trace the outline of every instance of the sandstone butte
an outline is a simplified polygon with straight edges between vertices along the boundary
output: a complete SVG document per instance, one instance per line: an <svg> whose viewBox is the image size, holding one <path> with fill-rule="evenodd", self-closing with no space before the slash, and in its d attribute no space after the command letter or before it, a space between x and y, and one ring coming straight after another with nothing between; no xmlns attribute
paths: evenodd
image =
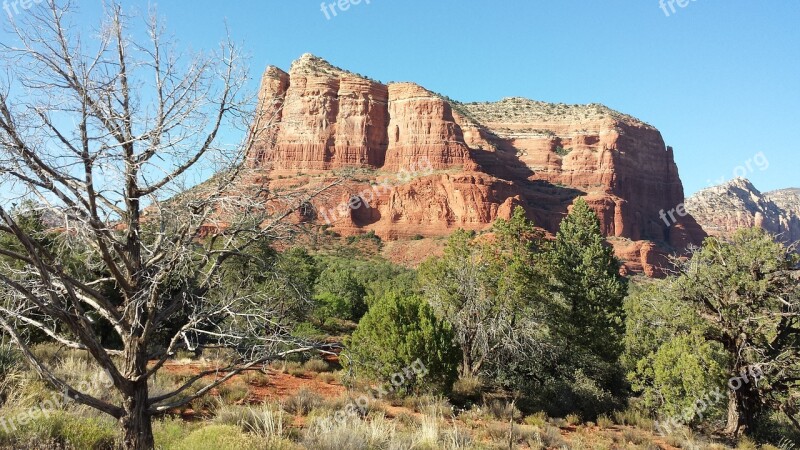
<svg viewBox="0 0 800 450"><path fill-rule="evenodd" d="M698 192L685 201L686 208L698 221L709 235L727 237L740 228L753 227L760 227L771 233L781 242L790 245L800 242L800 189L794 188L778 190L762 194L748 179L736 178L721 185L707 188Z"/></svg>
<svg viewBox="0 0 800 450"><path fill-rule="evenodd" d="M493 103L458 103L412 83L382 83L342 70L308 53L293 63L289 72L271 66L265 71L259 95L260 113L253 130L258 140L248 159L252 174L249 183L267 183L272 191L347 177L346 181L311 202L299 215L301 220L329 227L343 236L373 231L385 241L412 242L411 238L441 238L460 228L479 231L488 229L496 218L508 218L515 206L522 206L536 225L552 235L576 199L582 196L599 216L603 233L624 263L626 272L658 277L669 255L684 254L689 244L699 244L706 234L692 217L675 215L679 222L668 227L658 212L673 209L684 201L684 191L671 148L666 146L659 131L651 125L598 104L580 105L552 104L520 98L509 98ZM358 208L341 207L352 201Z"/></svg>

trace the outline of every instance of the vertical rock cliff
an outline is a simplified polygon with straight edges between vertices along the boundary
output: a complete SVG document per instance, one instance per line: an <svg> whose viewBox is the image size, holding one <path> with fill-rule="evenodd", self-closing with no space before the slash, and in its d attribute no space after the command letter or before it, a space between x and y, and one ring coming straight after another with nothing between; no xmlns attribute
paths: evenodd
<svg viewBox="0 0 800 450"><path fill-rule="evenodd" d="M577 197L584 197L598 214L603 231L630 269L656 275L667 253L682 253L689 243L698 244L705 235L691 216L679 217L677 223L664 223L659 213L683 203L683 190L671 149L666 147L658 130L634 118L599 105L562 105L512 98L492 103L458 103L411 83L383 84L335 67L307 53L294 63L288 73L271 66L261 82L259 122L253 127L259 141L250 156L250 165L276 188L347 175L347 180L314 205L315 215L308 220L330 225L344 235L373 230L385 239L445 235L457 228L484 230L498 217L508 217L515 206L522 206L537 225L553 233Z"/></svg>

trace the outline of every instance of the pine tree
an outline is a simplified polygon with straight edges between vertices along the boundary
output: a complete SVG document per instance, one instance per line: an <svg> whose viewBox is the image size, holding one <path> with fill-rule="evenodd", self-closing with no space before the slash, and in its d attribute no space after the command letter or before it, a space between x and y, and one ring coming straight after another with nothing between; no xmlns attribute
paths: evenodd
<svg viewBox="0 0 800 450"><path fill-rule="evenodd" d="M419 296L408 296L395 292L389 292L371 307L347 342L347 350L343 361L348 368L351 364L360 373L386 382L396 373L420 360L424 364L427 373L424 378L408 379L403 383L408 390L418 390L448 391L455 380L460 356L459 348L454 344L454 335L451 324L437 318L429 304Z"/></svg>
<svg viewBox="0 0 800 450"><path fill-rule="evenodd" d="M564 301L564 314L558 327L569 342L589 351L607 362L616 361L621 352L624 320L623 301L627 291L626 283L619 273L620 264L611 247L605 244L598 218L583 199L577 199L569 215L563 220L549 253L549 267L554 291L562 296Z"/></svg>

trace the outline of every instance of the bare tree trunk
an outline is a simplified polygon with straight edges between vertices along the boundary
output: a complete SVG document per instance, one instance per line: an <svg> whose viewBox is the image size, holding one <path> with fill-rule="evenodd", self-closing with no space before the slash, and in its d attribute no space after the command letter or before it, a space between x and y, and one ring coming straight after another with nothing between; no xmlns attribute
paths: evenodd
<svg viewBox="0 0 800 450"><path fill-rule="evenodd" d="M728 398L728 407L726 427L724 433L734 437L737 437L745 434L752 430L759 407L759 398L757 389L754 388L752 379L749 382L743 383L739 389L729 391Z"/></svg>
<svg viewBox="0 0 800 450"><path fill-rule="evenodd" d="M123 405L126 415L120 419L121 425L123 429L123 448L127 450L150 450L154 448L154 440L151 420L151 416L148 412L148 387L146 381L142 381L133 384L131 395L124 398Z"/></svg>
<svg viewBox="0 0 800 450"><path fill-rule="evenodd" d="M725 434L733 436L737 436L739 434L740 420L741 415L739 410L737 396L735 391L731 390L728 393L727 423L724 431Z"/></svg>
<svg viewBox="0 0 800 450"><path fill-rule="evenodd" d="M126 361L125 374L127 378L138 381L131 382L123 391L123 401L122 406L126 414L120 419L123 430L123 448L127 450L149 450L154 448L154 439L152 430L151 415L149 411L149 396L147 378L141 377L147 370L147 349L138 336L131 336L126 343Z"/></svg>
<svg viewBox="0 0 800 450"><path fill-rule="evenodd" d="M32 10L9 24L18 42L0 47L0 187L9 198L0 203L0 236L14 244L0 249L0 331L11 336L38 373L61 392L120 421L125 449L153 449L152 417L191 402L242 371L289 354L306 352L316 348L297 344L282 325L288 319L271 294L256 288L255 271L228 278L235 260L261 260L256 248L296 235L289 217L339 181L288 191L275 191L265 184L242 189L248 155L275 124L259 120L271 118L251 110L273 106L257 104L246 88L249 77L242 55L229 36L216 53L193 55L173 52L154 10L148 17L146 43L132 40L120 0L113 0L106 6L101 32L84 41L67 18L76 13L69 1L45 0L46 7ZM25 332L35 329L68 348L86 351L108 375L122 401L114 404L78 390L56 374L49 361L40 361L28 347ZM238 350L240 358L226 366L203 370L172 391L148 398L148 382L179 349L200 351L205 344ZM106 348L96 317L111 326L125 350ZM249 126L241 146L221 143L222 133ZM211 169L218 175L194 188L192 180ZM20 226L17 217L36 218L36 226ZM86 265L64 261L70 254L82 255ZM58 233L57 245L41 236ZM206 376L223 372L227 374L207 383ZM230 279L235 287L217 290ZM295 349L278 353L288 343Z"/></svg>

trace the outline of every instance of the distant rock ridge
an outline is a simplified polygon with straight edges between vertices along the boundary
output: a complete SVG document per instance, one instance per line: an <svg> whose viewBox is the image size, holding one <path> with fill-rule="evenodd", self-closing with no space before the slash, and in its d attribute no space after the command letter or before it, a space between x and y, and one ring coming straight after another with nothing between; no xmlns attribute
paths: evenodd
<svg viewBox="0 0 800 450"><path fill-rule="evenodd" d="M326 224L321 214L390 179L391 188L373 190L361 207L326 216L333 230L345 235L374 231L384 239L445 236L458 228L483 231L498 217L509 217L514 207L522 206L534 223L553 234L577 197L583 197L599 215L602 230L631 271L657 275L668 253L682 253L689 244L699 244L705 234L689 215L670 227L659 218L659 210L674 208L683 201L684 193L671 148L666 147L657 128L599 104L579 105L553 104L520 98L507 98L497 102L460 103L409 82L384 84L336 67L308 53L293 63L288 72L272 66L265 71L259 96L258 144L249 157L250 166L276 189L350 173L350 179L313 207L317 214L303 219Z"/></svg>
<svg viewBox="0 0 800 450"><path fill-rule="evenodd" d="M774 234L781 242L790 243L800 241L800 189L793 188L774 191L763 194L748 180L743 178L736 178L724 184L704 189L687 199L686 208L697 220L709 235L726 236L741 228L758 226Z"/></svg>

